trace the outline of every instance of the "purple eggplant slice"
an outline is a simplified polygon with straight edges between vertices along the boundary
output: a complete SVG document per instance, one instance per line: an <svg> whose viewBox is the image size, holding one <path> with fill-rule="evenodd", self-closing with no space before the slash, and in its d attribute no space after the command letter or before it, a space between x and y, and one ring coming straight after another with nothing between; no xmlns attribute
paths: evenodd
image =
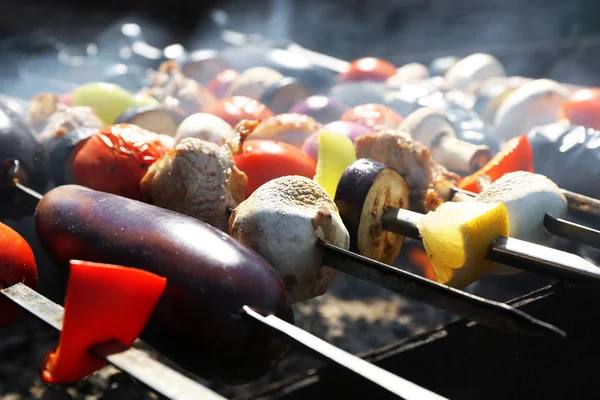
<svg viewBox="0 0 600 400"><path fill-rule="evenodd" d="M146 270L167 278L167 287L142 335L143 339L163 354L189 371L205 378L231 384L240 384L259 378L275 365L288 347L282 337L263 325L255 325L240 313L244 304L294 323L289 295L274 269L255 252L219 230L188 216L120 196L73 185L64 185L51 190L38 204L35 214L36 231L43 248L58 267L67 268L70 258L123 265Z"/></svg>
<svg viewBox="0 0 600 400"><path fill-rule="evenodd" d="M382 215L389 207L409 209L409 188L403 177L394 170L381 163L367 159L359 159L345 170L338 184L335 201L343 221L350 235L350 250L365 256L387 264L393 264L400 253L405 237L382 229Z"/></svg>
<svg viewBox="0 0 600 400"><path fill-rule="evenodd" d="M163 106L151 105L145 106L137 106L131 107L124 111L116 120L114 124L125 123L132 124L153 132L170 136L174 136L181 122L184 120L185 116L183 112L176 108L171 108Z"/></svg>
<svg viewBox="0 0 600 400"><path fill-rule="evenodd" d="M56 143L49 153L48 158L48 164L46 170L49 179L56 185L63 185L68 183L72 183L70 177L71 164L74 153L74 149L87 139L99 132L99 128L85 127L79 127L63 135Z"/></svg>
<svg viewBox="0 0 600 400"><path fill-rule="evenodd" d="M300 101L307 98L310 94L307 88L295 78L287 77L272 84L264 90L259 100L268 107L276 114L287 113L290 109L292 107Z"/></svg>

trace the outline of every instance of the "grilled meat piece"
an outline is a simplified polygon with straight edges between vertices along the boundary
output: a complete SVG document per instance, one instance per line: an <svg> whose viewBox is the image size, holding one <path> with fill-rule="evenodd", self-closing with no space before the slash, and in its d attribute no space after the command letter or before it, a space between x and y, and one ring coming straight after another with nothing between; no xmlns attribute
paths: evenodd
<svg viewBox="0 0 600 400"><path fill-rule="evenodd" d="M399 172L406 180L411 191L410 200L411 209L418 212L427 212L435 209L443 202L449 200L452 187L460 180L460 176L448 171L442 166L435 163L429 150L421 143L414 140L409 134L393 130L387 130L364 135L355 141L357 158L368 158L385 164Z"/></svg>
<svg viewBox="0 0 600 400"><path fill-rule="evenodd" d="M232 147L238 147L230 143L219 146L213 143L194 138L185 138L176 147L151 166L141 182L141 190L145 199L155 205L182 213L191 216L227 232L228 228L229 208L234 208L245 199L245 193L247 182L247 176L234 165Z"/></svg>

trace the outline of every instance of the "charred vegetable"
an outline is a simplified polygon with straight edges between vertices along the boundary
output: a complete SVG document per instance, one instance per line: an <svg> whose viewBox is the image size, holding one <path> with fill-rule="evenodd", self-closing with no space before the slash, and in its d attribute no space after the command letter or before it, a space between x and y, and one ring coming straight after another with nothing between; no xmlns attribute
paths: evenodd
<svg viewBox="0 0 600 400"><path fill-rule="evenodd" d="M99 129L88 127L80 127L71 131L60 137L50 152L48 158L48 166L46 172L51 180L57 185L69 183L73 183L73 159L76 153L75 149L83 145L85 141L99 132Z"/></svg>
<svg viewBox="0 0 600 400"><path fill-rule="evenodd" d="M392 265L401 251L405 236L383 230L382 223L382 217L385 210L390 207L409 209L409 189L405 180L394 170L381 163L367 159L359 159L346 169L339 182L336 194L335 201L343 221L350 234L350 250L370 258Z"/></svg>
<svg viewBox="0 0 600 400"><path fill-rule="evenodd" d="M311 117L299 114L280 114L267 119L260 123L249 136L249 140L269 140L278 141L290 144L296 147L301 148L304 142L310 135L321 127L319 123Z"/></svg>
<svg viewBox="0 0 600 400"><path fill-rule="evenodd" d="M289 176L272 180L263 185L233 211L229 223L231 236L255 250L267 260L277 272L286 286L293 302L299 302L324 294L337 276L338 272L322 264L322 251L317 244L317 238L348 250L349 244L348 233L342 222L335 204L326 192L317 184L310 179L298 176Z"/></svg>
<svg viewBox="0 0 600 400"><path fill-rule="evenodd" d="M167 288L141 337L159 351L184 368L203 377L229 383L243 383L260 377L277 362L287 347L276 334L266 327L256 325L240 316L241 307L247 304L291 322L293 318L288 295L274 270L257 254L222 232L193 218L168 210L115 195L73 185L65 185L52 190L39 202L35 215L37 234L47 254L62 268L68 268L70 259L83 259L95 262L124 265L149 271L167 279Z"/></svg>

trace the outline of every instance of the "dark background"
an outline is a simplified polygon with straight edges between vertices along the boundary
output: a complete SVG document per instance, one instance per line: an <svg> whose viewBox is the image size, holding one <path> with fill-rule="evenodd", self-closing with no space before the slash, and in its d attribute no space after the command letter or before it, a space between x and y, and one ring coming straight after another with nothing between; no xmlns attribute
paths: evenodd
<svg viewBox="0 0 600 400"><path fill-rule="evenodd" d="M103 0L91 2L64 0L48 2L28 0L10 0L0 5L0 35L7 37L17 35L55 35L63 40L90 42L117 22L137 20L156 32L150 43L159 46L180 42L187 48L217 46L216 26L210 21L209 11L215 7L229 12L229 28L249 33L260 33L269 37L293 39L306 47L347 59L369 55L387 58L398 64L413 61L428 62L435 57L446 55L464 55L477 51L490 52L501 59L509 73L538 77L546 76L578 84L597 84L600 40L600 3L594 0L551 1L547 0L406 0L333 1L317 0L194 1L190 0L153 1Z"/></svg>

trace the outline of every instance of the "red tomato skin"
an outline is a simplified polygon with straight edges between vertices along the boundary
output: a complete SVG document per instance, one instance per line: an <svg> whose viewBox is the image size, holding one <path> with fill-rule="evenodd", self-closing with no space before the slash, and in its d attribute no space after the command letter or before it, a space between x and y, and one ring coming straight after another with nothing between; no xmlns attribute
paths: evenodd
<svg viewBox="0 0 600 400"><path fill-rule="evenodd" d="M218 99L222 99L225 95L227 91L234 81L239 77L239 73L232 69L226 69L217 74L206 86Z"/></svg>
<svg viewBox="0 0 600 400"><path fill-rule="evenodd" d="M563 103L559 114L559 118L567 118L571 123L593 129L600 130L600 89L596 88L578 89L568 100Z"/></svg>
<svg viewBox="0 0 600 400"><path fill-rule="evenodd" d="M38 275L37 268L33 252L31 248L24 238L7 225L0 223L0 288L5 288L20 282L33 289L37 288ZM22 313L22 309L3 296L0 300L0 328L4 328L15 322Z"/></svg>
<svg viewBox="0 0 600 400"><path fill-rule="evenodd" d="M242 120L263 120L275 115L267 106L256 100L243 96L234 96L234 97L223 99L205 108L202 112L216 115L224 120L234 127Z"/></svg>
<svg viewBox="0 0 600 400"><path fill-rule="evenodd" d="M375 131L379 131L387 129L396 129L402 122L404 118L387 106L379 104L363 104L355 107L345 112L340 119L341 121L354 122L362 125Z"/></svg>
<svg viewBox="0 0 600 400"><path fill-rule="evenodd" d="M140 182L151 165L165 154L168 150L161 141L159 135L128 124L118 124L104 128L81 144L74 152L72 159L72 179L73 183L97 190L115 194L137 200L143 200L140 188Z"/></svg>
<svg viewBox="0 0 600 400"><path fill-rule="evenodd" d="M349 70L338 77L341 82L360 81L384 81L396 74L397 68L389 62L382 59L371 57L366 57L355 60L351 62Z"/></svg>
<svg viewBox="0 0 600 400"><path fill-rule="evenodd" d="M248 184L246 190L246 197L248 197L260 186L269 181L283 176L296 175L302 176L313 179L316 173L316 163L312 158L298 148L287 143L264 140L250 140L244 143L242 153L234 156L235 163L240 170L246 173L248 180Z"/></svg>

